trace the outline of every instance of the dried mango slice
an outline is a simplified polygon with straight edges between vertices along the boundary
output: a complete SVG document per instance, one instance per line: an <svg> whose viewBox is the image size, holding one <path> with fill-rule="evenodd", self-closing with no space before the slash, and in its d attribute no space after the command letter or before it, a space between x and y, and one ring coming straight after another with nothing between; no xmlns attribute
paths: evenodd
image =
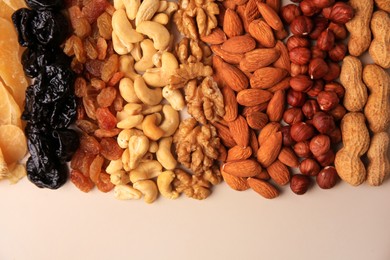
<svg viewBox="0 0 390 260"><path fill-rule="evenodd" d="M18 105L3 84L0 81L0 101L1 99L0 108L0 125L5 125L10 124L15 125L20 127L22 126L21 121L21 111Z"/></svg>
<svg viewBox="0 0 390 260"><path fill-rule="evenodd" d="M8 5L8 6L14 10L20 9L21 8L26 7L26 4L24 0L4 0L2 1Z"/></svg>
<svg viewBox="0 0 390 260"><path fill-rule="evenodd" d="M1 148L0 151L0 180L4 179L4 178L8 177L9 173L9 170L6 162L5 162L3 154Z"/></svg>
<svg viewBox="0 0 390 260"><path fill-rule="evenodd" d="M0 128L0 148L2 151L5 162L9 165L23 159L26 154L27 150L27 143L26 138L22 129L14 125L2 125Z"/></svg>
<svg viewBox="0 0 390 260"><path fill-rule="evenodd" d="M11 184L15 184L21 179L27 175L26 169L24 165L18 163L11 169L7 177Z"/></svg>
<svg viewBox="0 0 390 260"><path fill-rule="evenodd" d="M11 22L11 17L14 11L9 5L4 2L5 1L0 0L0 17L5 19Z"/></svg>
<svg viewBox="0 0 390 260"><path fill-rule="evenodd" d="M19 107L22 107L25 97L25 91L27 87L28 83L24 75L24 73L19 57L19 45L17 40L17 36L12 24L4 18L0 18L0 77L5 85L9 89L11 94L14 98Z"/></svg>

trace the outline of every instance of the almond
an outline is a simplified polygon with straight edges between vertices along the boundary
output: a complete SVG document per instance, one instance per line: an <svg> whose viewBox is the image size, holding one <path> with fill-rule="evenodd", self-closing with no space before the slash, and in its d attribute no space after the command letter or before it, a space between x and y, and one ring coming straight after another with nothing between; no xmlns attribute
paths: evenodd
<svg viewBox="0 0 390 260"><path fill-rule="evenodd" d="M282 134L281 132L277 132L273 134L261 144L257 152L257 159L260 163L262 166L267 167L271 165L277 158L281 149L282 143Z"/></svg>
<svg viewBox="0 0 390 260"><path fill-rule="evenodd" d="M259 163L254 160L250 159L246 159L248 160L241 160L228 162L222 165L222 171L237 177L252 177L257 175L261 173L262 169L262 168Z"/></svg>
<svg viewBox="0 0 390 260"><path fill-rule="evenodd" d="M220 78L225 84L225 85L238 92L239 91L246 89L249 85L249 81L245 74L239 69L223 61L220 57L216 56L213 56L213 65Z"/></svg>
<svg viewBox="0 0 390 260"><path fill-rule="evenodd" d="M285 90L289 88L290 86L290 81L291 77L287 77L285 78L281 81L277 83L273 86L272 87L267 89L269 91L273 93L279 90Z"/></svg>
<svg viewBox="0 0 390 260"><path fill-rule="evenodd" d="M218 158L216 159L219 161L226 161L227 157L227 153L226 149L224 145L220 145L218 150L219 154Z"/></svg>
<svg viewBox="0 0 390 260"><path fill-rule="evenodd" d="M223 118L228 122L230 122L236 119L238 114L238 106L235 94L233 90L229 87L227 86L223 88L222 89L222 94L224 98L225 110L225 114Z"/></svg>
<svg viewBox="0 0 390 260"><path fill-rule="evenodd" d="M252 88L258 88L265 89L269 88L273 86L282 80L288 75L288 71L284 69L277 68L271 67L265 67L259 69L255 71L253 75L250 79L250 83Z"/></svg>
<svg viewBox="0 0 390 260"><path fill-rule="evenodd" d="M209 35L205 36L201 36L201 40L206 43L211 44L221 44L227 40L226 34L219 28L216 28L212 30L212 31Z"/></svg>
<svg viewBox="0 0 390 260"><path fill-rule="evenodd" d="M221 45L221 49L232 53L245 53L255 49L256 45L256 43L254 39L249 35L243 35L241 36L236 36L231 38L227 40Z"/></svg>
<svg viewBox="0 0 390 260"><path fill-rule="evenodd" d="M247 116L247 121L249 126L253 129L257 130L261 130L268 122L268 117L265 113L259 112L253 112Z"/></svg>
<svg viewBox="0 0 390 260"><path fill-rule="evenodd" d="M242 35L244 30L243 27L241 20L237 13L233 10L228 8L225 13L224 18L223 26L223 30L228 37L230 38L236 36Z"/></svg>
<svg viewBox="0 0 390 260"><path fill-rule="evenodd" d="M269 120L269 121L273 121L277 122L281 120L283 116L285 105L285 94L284 90L279 90L274 93L274 94L270 101L269 101L266 113L267 113Z"/></svg>
<svg viewBox="0 0 390 260"><path fill-rule="evenodd" d="M270 176L275 183L282 186L287 184L290 180L290 173L286 165L285 165L277 159L268 167L267 166L267 171Z"/></svg>
<svg viewBox="0 0 390 260"><path fill-rule="evenodd" d="M255 106L268 101L273 97L272 93L266 90L258 89L247 89L240 91L237 95L237 101L240 105L247 106Z"/></svg>
<svg viewBox="0 0 390 260"><path fill-rule="evenodd" d="M270 177L266 169L262 169L262 172L258 175L255 176L255 178L262 180L270 180Z"/></svg>
<svg viewBox="0 0 390 260"><path fill-rule="evenodd" d="M244 147L248 146L249 142L249 127L244 117L240 116L238 116L234 121L230 122L228 122L230 132L232 137L237 144L243 147Z"/></svg>
<svg viewBox="0 0 390 260"><path fill-rule="evenodd" d="M299 167L300 164L297 156L293 150L289 147L283 147L280 152L278 158L282 163L290 167L295 168Z"/></svg>
<svg viewBox="0 0 390 260"><path fill-rule="evenodd" d="M281 124L277 122L270 122L263 128L258 137L258 141L261 146L264 142L266 140L272 135L281 130Z"/></svg>
<svg viewBox="0 0 390 260"><path fill-rule="evenodd" d="M272 29L265 21L261 19L259 19L252 21L249 25L248 30L250 35L259 42L262 46L271 48L275 46L276 42Z"/></svg>
<svg viewBox="0 0 390 260"><path fill-rule="evenodd" d="M240 18L242 22L244 29L245 32L248 32L249 23L248 23L245 15L246 5L248 4L237 6L236 11Z"/></svg>
<svg viewBox="0 0 390 260"><path fill-rule="evenodd" d="M242 59L244 58L244 54L231 53L226 51L222 50L220 45L213 45L209 47L211 48L211 49L214 54L220 57L226 62L232 64L239 64Z"/></svg>
<svg viewBox="0 0 390 260"><path fill-rule="evenodd" d="M240 6L241 5L245 5L243 4L247 3L248 0L233 0L236 4L236 5Z"/></svg>
<svg viewBox="0 0 390 260"><path fill-rule="evenodd" d="M241 114L245 117L246 117L253 112L259 111L262 112L266 111L267 105L268 107L268 102L267 102L254 106L245 106L243 109Z"/></svg>
<svg viewBox="0 0 390 260"><path fill-rule="evenodd" d="M259 147L259 145L255 131L251 129L250 134L249 143L250 141L250 146L252 150L252 153L255 154L256 154Z"/></svg>
<svg viewBox="0 0 390 260"><path fill-rule="evenodd" d="M289 55L288 50L284 43L280 41L278 41L275 46L275 50L276 49L279 51L280 55L278 59L273 63L273 66L279 68L287 70L289 73L291 70L291 64Z"/></svg>
<svg viewBox="0 0 390 260"><path fill-rule="evenodd" d="M246 148L237 145L229 149L227 153L227 157L226 161L229 162L229 161L242 160L248 159L252 154L252 150L250 146L244 147Z"/></svg>
<svg viewBox="0 0 390 260"><path fill-rule="evenodd" d="M278 50L274 48L261 48L245 53L244 58L241 60L240 65L240 69L243 71L247 71L251 72L255 71L260 68L268 66L274 62L279 58L280 54L279 50Z"/></svg>
<svg viewBox="0 0 390 260"><path fill-rule="evenodd" d="M230 187L234 190L239 191L244 191L250 188L245 178L239 177L229 174L222 170L220 171L224 180L228 185Z"/></svg>
<svg viewBox="0 0 390 260"><path fill-rule="evenodd" d="M258 179L252 178L248 178L247 180L249 187L262 196L267 199L271 199L276 198L279 194L278 190L271 184L265 181Z"/></svg>
<svg viewBox="0 0 390 260"><path fill-rule="evenodd" d="M216 122L214 122L213 125L217 130L219 138L220 138L223 144L227 147L233 147L237 145L230 132L228 127Z"/></svg>
<svg viewBox="0 0 390 260"><path fill-rule="evenodd" d="M259 0L249 0L246 5L245 10L245 14L246 22L249 24L256 19L260 17L260 13L257 7L257 6L256 2Z"/></svg>
<svg viewBox="0 0 390 260"><path fill-rule="evenodd" d="M237 6L234 0L226 0L225 1L224 0L222 4L226 9L230 8L229 9L235 10ZM221 11L220 12L221 14Z"/></svg>
<svg viewBox="0 0 390 260"><path fill-rule="evenodd" d="M276 11L266 4L261 2L257 2L257 6L259 11L261 15L264 19L268 25L276 31L279 31L283 29L283 24L281 20Z"/></svg>
<svg viewBox="0 0 390 260"><path fill-rule="evenodd" d="M266 0L266 4L269 6L277 13L280 11L281 5L281 0Z"/></svg>

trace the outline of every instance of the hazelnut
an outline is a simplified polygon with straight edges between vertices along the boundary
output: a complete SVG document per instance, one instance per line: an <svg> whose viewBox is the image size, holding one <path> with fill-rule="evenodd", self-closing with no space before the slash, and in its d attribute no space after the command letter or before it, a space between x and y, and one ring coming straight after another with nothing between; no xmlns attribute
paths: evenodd
<svg viewBox="0 0 390 260"><path fill-rule="evenodd" d="M316 100L311 99L306 101L302 108L302 111L306 118L311 119L313 118L314 114L320 111L319 105L318 104Z"/></svg>
<svg viewBox="0 0 390 260"><path fill-rule="evenodd" d="M320 172L317 176L316 179L316 181L319 187L323 189L329 189L335 186L338 180L339 179L338 174L335 168L331 166L327 166L322 170Z"/></svg>
<svg viewBox="0 0 390 260"><path fill-rule="evenodd" d="M321 12L322 16L327 19L331 18L330 17L331 12L332 10L332 6L324 8L323 8Z"/></svg>
<svg viewBox="0 0 390 260"><path fill-rule="evenodd" d="M329 151L324 154L317 156L315 158L319 163L323 167L331 165L334 163L335 156L334 152L330 149Z"/></svg>
<svg viewBox="0 0 390 260"><path fill-rule="evenodd" d="M282 134L283 138L283 145L286 146L293 146L291 145L295 144L295 142L292 138L290 132L290 130L291 126L283 126L281 129Z"/></svg>
<svg viewBox="0 0 390 260"><path fill-rule="evenodd" d="M298 75L296 76L291 78L290 83L291 88L296 91L308 91L313 85L313 81L306 75Z"/></svg>
<svg viewBox="0 0 390 260"><path fill-rule="evenodd" d="M342 119L346 113L346 109L341 105L337 105L336 107L329 112L333 117L336 120L334 121L338 121Z"/></svg>
<svg viewBox="0 0 390 260"><path fill-rule="evenodd" d="M336 128L334 120L332 116L326 113L321 111L322 112L317 112L313 117L313 125L317 130L319 132L322 134L328 134L330 133Z"/></svg>
<svg viewBox="0 0 390 260"><path fill-rule="evenodd" d="M334 34L335 35L335 39L342 40L346 39L348 34L347 35L347 31L345 25L341 24L339 24L331 22L328 27Z"/></svg>
<svg viewBox="0 0 390 260"><path fill-rule="evenodd" d="M344 95L345 93L345 90L343 86L339 83L335 82L332 82L325 84L324 89L326 91L331 91L336 93L340 100Z"/></svg>
<svg viewBox="0 0 390 260"><path fill-rule="evenodd" d="M308 140L314 136L315 132L315 130L313 126L304 122L299 122L292 125L290 131L291 137L297 142L301 142L307 140Z"/></svg>
<svg viewBox="0 0 390 260"><path fill-rule="evenodd" d="M305 16L298 16L291 22L290 27L290 29L293 34L298 35L307 35L312 31L313 27L313 23L311 19Z"/></svg>
<svg viewBox="0 0 390 260"><path fill-rule="evenodd" d="M337 2L332 8L329 19L334 22L336 23L343 24L347 23L348 21L352 19L354 15L354 11L352 7L345 3L341 2Z"/></svg>
<svg viewBox="0 0 390 260"><path fill-rule="evenodd" d="M322 9L330 6L334 4L335 0L312 0L312 3L318 8Z"/></svg>
<svg viewBox="0 0 390 260"><path fill-rule="evenodd" d="M306 38L294 35L288 38L286 45L289 51L297 47L309 47L310 45L310 43L308 39Z"/></svg>
<svg viewBox="0 0 390 260"><path fill-rule="evenodd" d="M329 136L332 144L337 144L341 142L342 141L342 137L340 128L335 128L330 134L329 132Z"/></svg>
<svg viewBox="0 0 390 260"><path fill-rule="evenodd" d="M310 60L311 56L311 52L310 49L303 47L297 47L295 48L290 50L289 53L290 60L291 62L299 65L303 65L307 64Z"/></svg>
<svg viewBox="0 0 390 260"><path fill-rule="evenodd" d="M319 36L328 26L328 19L327 19L323 17L315 17L314 20L314 28L310 34L309 35L310 38L314 40L316 40Z"/></svg>
<svg viewBox="0 0 390 260"><path fill-rule="evenodd" d="M347 48L345 44L343 43L337 43L328 53L330 59L335 62L338 62L343 60L346 54L347 50Z"/></svg>
<svg viewBox="0 0 390 260"><path fill-rule="evenodd" d="M332 91L322 91L318 94L317 98L317 101L319 105L321 110L326 111L328 111L334 109L339 103L339 99L336 93Z"/></svg>
<svg viewBox="0 0 390 260"><path fill-rule="evenodd" d="M311 181L311 179L307 176L299 174L295 174L297 175L293 175L290 181L290 188L295 194L300 195L306 193L310 185Z"/></svg>
<svg viewBox="0 0 390 260"><path fill-rule="evenodd" d="M341 70L341 69L340 65L334 62L327 62L329 70L327 74L322 78L327 81L332 81L338 78L340 74Z"/></svg>
<svg viewBox="0 0 390 260"><path fill-rule="evenodd" d="M295 17L299 16L302 14L300 8L296 5L292 4L288 4L288 5L282 7L281 10L281 15L284 21L288 24L289 24L293 21Z"/></svg>
<svg viewBox="0 0 390 260"><path fill-rule="evenodd" d="M302 121L304 117L301 109L296 107L291 107L286 110L283 115L283 120L288 124L292 125L294 124Z"/></svg>
<svg viewBox="0 0 390 260"><path fill-rule="evenodd" d="M317 97L319 92L321 92L324 88L324 84L323 80L315 80L313 86L307 93L309 96L313 97Z"/></svg>
<svg viewBox="0 0 390 260"><path fill-rule="evenodd" d="M302 0L304 1L300 2L300 8L302 12L305 16L312 16L320 11L320 9L315 6L312 2L313 1L307 0Z"/></svg>
<svg viewBox="0 0 390 260"><path fill-rule="evenodd" d="M328 51L332 49L334 45L335 39L334 35L332 31L328 29L326 29L320 34L317 40L317 45L321 50Z"/></svg>
<svg viewBox="0 0 390 260"><path fill-rule="evenodd" d="M306 94L302 92L293 90L294 89L289 89L287 93L287 103L292 106L295 107L302 107L304 104L306 100Z"/></svg>
<svg viewBox="0 0 390 260"><path fill-rule="evenodd" d="M326 135L317 135L311 139L310 144L309 143L310 150L314 156L319 156L328 152L329 151L331 142L329 137Z"/></svg>
<svg viewBox="0 0 390 260"><path fill-rule="evenodd" d="M288 37L289 36L289 32L286 31L288 30L283 29L281 30L275 31L275 36L277 40L281 40L281 41Z"/></svg>
<svg viewBox="0 0 390 260"><path fill-rule="evenodd" d="M291 0L291 2L298 3L299 3L303 0Z"/></svg>
<svg viewBox="0 0 390 260"><path fill-rule="evenodd" d="M321 168L317 161L311 158L306 158L308 159L304 159L300 164L299 169L302 174L311 176L315 176L320 172Z"/></svg>
<svg viewBox="0 0 390 260"><path fill-rule="evenodd" d="M302 74L306 74L308 70L308 66L306 65L298 65L294 63L291 63L291 76L294 76L292 77Z"/></svg>
<svg viewBox="0 0 390 260"><path fill-rule="evenodd" d="M311 79L319 79L326 75L327 74L329 69L327 63L323 60L325 59L318 58L316 58L311 60L308 67L308 71Z"/></svg>
<svg viewBox="0 0 390 260"><path fill-rule="evenodd" d="M303 158L307 158L312 156L312 154L309 147L309 141L302 141L304 142L299 142L295 144L293 148L296 155Z"/></svg>
<svg viewBox="0 0 390 260"><path fill-rule="evenodd" d="M325 59L327 55L327 53L326 52L319 49L318 46L312 46L311 49L311 55L312 59L316 58L320 58Z"/></svg>

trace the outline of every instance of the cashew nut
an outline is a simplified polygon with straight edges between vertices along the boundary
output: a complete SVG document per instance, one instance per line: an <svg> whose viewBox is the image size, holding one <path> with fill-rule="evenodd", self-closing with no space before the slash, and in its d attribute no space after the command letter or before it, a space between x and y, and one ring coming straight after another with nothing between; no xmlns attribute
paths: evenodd
<svg viewBox="0 0 390 260"><path fill-rule="evenodd" d="M153 42L149 39L146 39L141 42L140 46L142 50L142 58L138 61L135 63L134 67L137 72L143 72L150 68L152 68L154 64L153 65L153 60L152 58L157 51L153 46Z"/></svg>
<svg viewBox="0 0 390 260"><path fill-rule="evenodd" d="M128 78L122 78L119 84L119 88L120 94L123 99L129 103L139 103L141 102L137 96L134 90L134 84L132 80Z"/></svg>
<svg viewBox="0 0 390 260"><path fill-rule="evenodd" d="M131 56L133 57L136 62L138 62L142 57L142 55L140 43L136 43L135 42L134 47L130 52Z"/></svg>
<svg viewBox="0 0 390 260"><path fill-rule="evenodd" d="M161 104L153 106L145 105L144 103L142 113L144 115L146 115L160 112L162 110L162 106Z"/></svg>
<svg viewBox="0 0 390 260"><path fill-rule="evenodd" d="M157 153L156 151L157 160L161 163L164 168L168 170L172 170L176 168L177 162L173 155L172 154L171 149L172 141L172 137L164 137L166 138L162 138L159 142L159 147Z"/></svg>
<svg viewBox="0 0 390 260"><path fill-rule="evenodd" d="M114 7L116 10L119 9L124 9L125 7L123 1L124 0L114 0L113 3Z"/></svg>
<svg viewBox="0 0 390 260"><path fill-rule="evenodd" d="M122 0L126 9L126 13L129 20L134 20L137 14L140 4L140 0Z"/></svg>
<svg viewBox="0 0 390 260"><path fill-rule="evenodd" d="M114 197L117 199L121 200L140 199L142 196L142 192L136 189L135 189L129 185L116 185L114 189Z"/></svg>
<svg viewBox="0 0 390 260"><path fill-rule="evenodd" d="M121 120L117 122L117 128L124 129L129 129L133 128L139 124L140 123L141 123L144 117L143 115L128 115L128 116ZM120 113L117 113L117 117L118 116Z"/></svg>
<svg viewBox="0 0 390 260"><path fill-rule="evenodd" d="M180 111L185 107L185 103L184 98L181 92L177 89L175 90L171 89L169 85L165 87L164 87L162 91L162 94L164 98L168 100L168 101L174 110Z"/></svg>
<svg viewBox="0 0 390 260"><path fill-rule="evenodd" d="M170 2L166 3L168 4L167 8L164 10L164 14L165 13L169 16L171 16L172 13L178 10L178 4L175 2Z"/></svg>
<svg viewBox="0 0 390 260"><path fill-rule="evenodd" d="M131 137L135 135L138 136L139 136L143 135L142 131L140 131L136 129L123 129L119 134L117 138L117 142L120 147L124 149L128 148L128 144Z"/></svg>
<svg viewBox="0 0 390 260"><path fill-rule="evenodd" d="M157 198L158 194L158 190L156 185L154 181L150 180L142 180L135 183L134 183L133 187L141 192L144 196L144 200L146 203L150 203L154 202Z"/></svg>
<svg viewBox="0 0 390 260"><path fill-rule="evenodd" d="M148 151L143 157L141 160L141 164L143 162L147 162L153 160L154 158L153 154L149 152L149 149Z"/></svg>
<svg viewBox="0 0 390 260"><path fill-rule="evenodd" d="M167 9L168 5L168 2L164 0L161 0L159 3L159 7L157 11L157 13L159 13L163 12Z"/></svg>
<svg viewBox="0 0 390 260"><path fill-rule="evenodd" d="M123 151L121 159L122 161L123 169L128 172L128 171L132 170L129 167L130 155L129 148L127 148Z"/></svg>
<svg viewBox="0 0 390 260"><path fill-rule="evenodd" d="M124 44L119 38L115 32L114 30L112 33L112 39L113 47L116 53L121 54L119 55L124 55L129 53L134 47L135 46L131 43Z"/></svg>
<svg viewBox="0 0 390 260"><path fill-rule="evenodd" d="M143 108L144 107L140 104L134 103L129 103L124 106L123 111L124 111L129 115L136 115L141 113Z"/></svg>
<svg viewBox="0 0 390 260"><path fill-rule="evenodd" d="M144 136L134 136L130 137L128 146L129 152L129 168L131 169L135 169L139 164L139 163L144 155L148 152L149 146L149 140L146 136L142 135Z"/></svg>
<svg viewBox="0 0 390 260"><path fill-rule="evenodd" d="M170 40L170 36L169 32L166 27L156 22L150 21L141 21L136 27L136 31L147 36L151 39L153 40L155 49L160 50L164 50L168 47Z"/></svg>
<svg viewBox="0 0 390 260"><path fill-rule="evenodd" d="M158 149L158 143L156 141L152 141L151 143L150 141L149 152L152 153L156 153Z"/></svg>
<svg viewBox="0 0 390 260"><path fill-rule="evenodd" d="M178 67L178 62L176 58L172 53L165 51L163 53L161 58L162 66L158 68L155 68L147 69L143 76L144 79L147 84L154 87L163 87L169 84L169 79L171 75L173 75Z"/></svg>
<svg viewBox="0 0 390 260"><path fill-rule="evenodd" d="M161 102L162 98L162 93L161 89L157 88L153 89L148 88L148 87L145 82L143 77L139 76L137 76L134 81L134 89L137 96L144 104L151 105L157 105Z"/></svg>
<svg viewBox="0 0 390 260"><path fill-rule="evenodd" d="M132 56L128 55L122 55L120 58L120 71L124 73L126 77L132 79L130 80L134 80L138 75L134 70L134 59Z"/></svg>
<svg viewBox="0 0 390 260"><path fill-rule="evenodd" d="M133 184L141 180L145 180L154 178L160 175L162 171L162 166L159 162L155 160L145 162L141 162L135 169L130 172L130 180Z"/></svg>
<svg viewBox="0 0 390 260"><path fill-rule="evenodd" d="M112 184L117 185L123 185L129 183L130 181L129 175L123 170L120 170L115 172L110 175L110 180Z"/></svg>
<svg viewBox="0 0 390 260"><path fill-rule="evenodd" d="M157 114L153 114L146 116L142 123L142 128L145 135L152 140L156 140L155 141L159 139L163 136L165 132L157 125L158 118Z"/></svg>
<svg viewBox="0 0 390 260"><path fill-rule="evenodd" d="M163 138L164 137L172 136L175 132L177 129L179 125L179 113L175 110L169 105L164 105L162 111L164 115L164 119L162 123L159 126L164 132Z"/></svg>
<svg viewBox="0 0 390 260"><path fill-rule="evenodd" d="M171 184L173 181L175 177L175 175L173 171L163 171L157 178L157 185L160 192L162 196L167 198L170 199L175 199L179 197L179 193L177 191L173 191L172 188Z"/></svg>
<svg viewBox="0 0 390 260"><path fill-rule="evenodd" d="M152 21L159 23L163 25L164 25L168 24L169 20L169 16L167 14L163 13L159 13L155 15L152 19Z"/></svg>
<svg viewBox="0 0 390 260"><path fill-rule="evenodd" d="M119 171L123 168L122 161L121 159L117 159L119 160L114 160L110 161L109 165L106 168L106 173L111 174L115 173L115 172Z"/></svg>
<svg viewBox="0 0 390 260"><path fill-rule="evenodd" d="M121 9L114 11L112 18L112 24L113 30L124 45L126 45L129 43L135 43L139 42L143 40L143 35L139 32L133 29L133 28L127 17L125 10Z"/></svg>
<svg viewBox="0 0 390 260"><path fill-rule="evenodd" d="M155 67L161 67L162 65L161 61L162 53L163 52L159 51L153 55L152 60L153 63Z"/></svg>
<svg viewBox="0 0 390 260"><path fill-rule="evenodd" d="M141 4L138 10L135 20L135 25L137 26L143 21L148 21L152 18L159 8L159 0L144 0Z"/></svg>

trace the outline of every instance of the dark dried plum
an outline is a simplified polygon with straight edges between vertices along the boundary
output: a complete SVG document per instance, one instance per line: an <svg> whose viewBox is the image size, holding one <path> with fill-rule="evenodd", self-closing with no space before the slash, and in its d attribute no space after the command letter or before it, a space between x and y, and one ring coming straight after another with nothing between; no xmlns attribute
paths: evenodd
<svg viewBox="0 0 390 260"><path fill-rule="evenodd" d="M60 129L58 130L54 130L52 133L53 143L55 151L56 154L60 161L63 162L70 161L73 155L78 148L79 146L79 139L76 131L69 129Z"/></svg>
<svg viewBox="0 0 390 260"><path fill-rule="evenodd" d="M72 95L70 95L65 99L55 104L52 111L53 111L50 117L50 125L55 129L61 128L65 128L69 127L71 123L73 123L76 119L77 110L76 109L77 106L75 97L72 93Z"/></svg>
<svg viewBox="0 0 390 260"><path fill-rule="evenodd" d="M62 9L64 5L62 0L25 0L26 3L28 7L32 8L30 9L41 10L57 10Z"/></svg>
<svg viewBox="0 0 390 260"><path fill-rule="evenodd" d="M41 188L57 189L62 186L66 182L68 174L68 170L66 164L55 163L51 162L41 162L41 158L31 156L27 161L26 165L27 171L27 176L30 181L38 187Z"/></svg>
<svg viewBox="0 0 390 260"><path fill-rule="evenodd" d="M32 18L31 27L33 31L38 42L43 45L59 45L65 40L68 35L68 30L69 25L65 17L62 13L49 11L41 11L36 13L38 14Z"/></svg>
<svg viewBox="0 0 390 260"><path fill-rule="evenodd" d="M14 12L12 16L12 20L18 34L18 41L21 46L25 47L34 45L34 44L36 40L34 36L34 32L31 27L32 21L36 15L36 11L25 8L21 8Z"/></svg>

